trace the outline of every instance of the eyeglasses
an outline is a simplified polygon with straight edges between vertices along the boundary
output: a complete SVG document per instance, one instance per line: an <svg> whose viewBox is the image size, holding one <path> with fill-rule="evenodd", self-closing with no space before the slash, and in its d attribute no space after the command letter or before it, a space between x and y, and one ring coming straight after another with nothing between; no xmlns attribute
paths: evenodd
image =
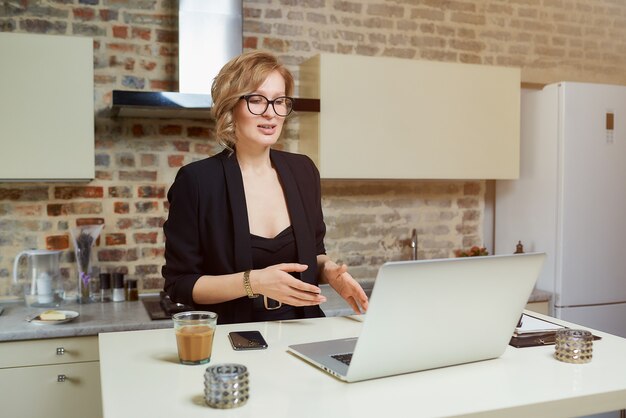
<svg viewBox="0 0 626 418"><path fill-rule="evenodd" d="M278 97L273 100L270 100L264 96L259 94L243 95L239 98L246 101L248 110L255 115L263 115L271 104L274 111L278 116L286 117L292 112L293 108L294 99L287 96Z"/></svg>

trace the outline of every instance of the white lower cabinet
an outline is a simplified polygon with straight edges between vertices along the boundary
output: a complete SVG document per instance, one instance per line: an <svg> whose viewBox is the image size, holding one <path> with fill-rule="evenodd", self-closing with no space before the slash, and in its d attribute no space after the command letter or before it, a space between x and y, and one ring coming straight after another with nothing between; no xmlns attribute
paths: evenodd
<svg viewBox="0 0 626 418"><path fill-rule="evenodd" d="M97 418L102 416L102 409L98 347L98 336L80 337L8 342L0 343L0 392L2 416L10 417L33 418L45 417L50 418Z"/></svg>

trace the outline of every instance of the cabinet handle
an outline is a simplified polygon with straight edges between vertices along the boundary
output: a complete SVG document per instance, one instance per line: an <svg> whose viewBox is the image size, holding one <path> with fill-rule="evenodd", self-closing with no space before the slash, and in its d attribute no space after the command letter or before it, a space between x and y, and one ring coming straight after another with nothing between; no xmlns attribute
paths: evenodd
<svg viewBox="0 0 626 418"><path fill-rule="evenodd" d="M63 355L65 354L65 350L64 347L57 347L56 350L56 355Z"/></svg>
<svg viewBox="0 0 626 418"><path fill-rule="evenodd" d="M57 382L65 382L67 378L66 375L62 374L59 374L57 377Z"/></svg>

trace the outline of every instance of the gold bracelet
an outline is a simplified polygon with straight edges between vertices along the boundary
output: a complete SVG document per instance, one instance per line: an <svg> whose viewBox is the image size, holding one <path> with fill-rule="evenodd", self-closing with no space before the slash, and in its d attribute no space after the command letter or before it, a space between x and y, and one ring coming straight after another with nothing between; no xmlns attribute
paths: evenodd
<svg viewBox="0 0 626 418"><path fill-rule="evenodd" d="M250 281L250 277L249 277L251 270L246 270L243 274L243 282L245 290L247 294L248 298L255 298L259 296L258 294L254 294L251 287Z"/></svg>

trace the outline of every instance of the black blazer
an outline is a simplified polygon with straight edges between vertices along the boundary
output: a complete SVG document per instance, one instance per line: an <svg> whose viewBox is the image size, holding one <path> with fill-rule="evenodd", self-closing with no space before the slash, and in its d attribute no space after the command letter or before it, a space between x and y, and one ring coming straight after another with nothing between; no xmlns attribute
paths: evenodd
<svg viewBox="0 0 626 418"><path fill-rule="evenodd" d="M180 169L168 193L169 215L164 225L165 243L165 264L161 270L165 281L165 290L173 301L218 313L218 323L231 323L248 322L252 320L252 300L246 297L211 305L198 305L193 302L192 289L201 275L225 275L252 269L252 258L250 234L242 175L235 155L226 150L215 156L186 165ZM325 254L324 240L325 230L321 206L320 174L314 164L307 156L272 150L269 155L276 169L284 191L295 237L299 263L309 265L308 269L300 274L301 281L317 285L317 254ZM304 317L315 317L324 316L319 306L304 307Z"/></svg>

